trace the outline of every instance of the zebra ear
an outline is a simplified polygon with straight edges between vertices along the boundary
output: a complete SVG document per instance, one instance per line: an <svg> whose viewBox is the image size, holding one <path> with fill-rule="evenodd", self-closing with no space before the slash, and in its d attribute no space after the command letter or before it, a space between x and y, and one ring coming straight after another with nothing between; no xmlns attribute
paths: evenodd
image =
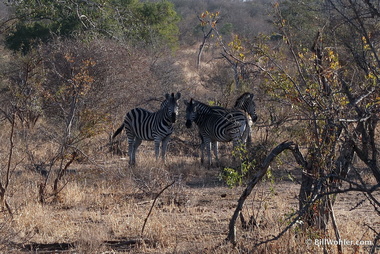
<svg viewBox="0 0 380 254"><path fill-rule="evenodd" d="M166 100L169 100L170 96L167 92L165 95Z"/></svg>
<svg viewBox="0 0 380 254"><path fill-rule="evenodd" d="M184 100L184 103L187 107L189 104L190 103L186 100Z"/></svg>
<svg viewBox="0 0 380 254"><path fill-rule="evenodd" d="M180 91L179 93L178 91L175 97L176 100L180 99L181 95Z"/></svg>

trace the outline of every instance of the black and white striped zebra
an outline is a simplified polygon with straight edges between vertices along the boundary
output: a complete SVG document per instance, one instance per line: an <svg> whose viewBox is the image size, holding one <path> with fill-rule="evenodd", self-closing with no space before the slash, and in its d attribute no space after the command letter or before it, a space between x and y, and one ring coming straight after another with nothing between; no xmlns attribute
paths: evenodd
<svg viewBox="0 0 380 254"><path fill-rule="evenodd" d="M252 123L253 122L257 121L256 109L254 99L253 101L254 96L253 93L249 93L247 92L243 94L237 99L233 108L236 109L242 110L248 114L251 118Z"/></svg>
<svg viewBox="0 0 380 254"><path fill-rule="evenodd" d="M113 140L124 128L126 132L128 141L128 154L130 159L129 162L130 165L135 165L136 161L135 157L137 149L143 140L154 141L155 145L155 155L157 160L159 156L160 145L161 143L161 157L164 162L168 142L173 131L173 124L176 120L178 113L178 101L181 96L180 92L176 94L172 93L171 95L167 94L165 96L166 99L162 102L160 110L153 112L140 108L134 108L126 114L123 124L119 127L112 137Z"/></svg>
<svg viewBox="0 0 380 254"><path fill-rule="evenodd" d="M211 155L211 144L217 161L218 161L218 142L233 142L234 147L240 142L245 142L249 133L249 124L245 113L240 110L233 109L229 110L221 107L212 107L198 101L191 99L190 102L185 101L186 109L186 127L189 129L194 121L197 125L199 130L199 135L201 139L201 163L204 164L204 149L206 148L208 159L208 166L211 166L212 162Z"/></svg>
<svg viewBox="0 0 380 254"><path fill-rule="evenodd" d="M251 143L251 126L253 122L257 121L256 108L255 109L254 94L246 92L239 97L236 101L234 106L232 109L228 109L218 106L208 106L204 104L198 108L199 112L209 118L208 114L213 114L209 111L210 107L214 113L218 113L219 115L223 115L227 114L230 118L235 116L236 125L232 125L228 128L235 128L240 125L239 138L234 135L234 139L228 141L224 141L221 139L214 139L212 142L210 139L210 144L205 143L204 140L205 140L200 131L201 145L201 149L202 155L201 160L202 164L204 160L204 148L207 147L207 151L209 158L209 165L211 165L211 158L210 145L212 145L216 159L218 160L218 142L225 142L234 141L234 145L236 147L237 141L249 144ZM246 114L246 119L240 114L242 113ZM185 102L186 106L189 107L189 103ZM251 121L248 120L248 115L251 119ZM191 122L186 124L191 126ZM244 128L244 132L240 131ZM193 110L189 108L189 112L190 111ZM185 112L189 113L188 110ZM240 111L241 113L236 112Z"/></svg>
<svg viewBox="0 0 380 254"><path fill-rule="evenodd" d="M250 122L249 120L249 129L247 138L246 143L249 144L251 143L251 128L253 123L257 121L256 106L255 107L254 97L253 93L249 93L247 92L238 97L233 108L234 109L241 110L243 111L250 116L251 120Z"/></svg>

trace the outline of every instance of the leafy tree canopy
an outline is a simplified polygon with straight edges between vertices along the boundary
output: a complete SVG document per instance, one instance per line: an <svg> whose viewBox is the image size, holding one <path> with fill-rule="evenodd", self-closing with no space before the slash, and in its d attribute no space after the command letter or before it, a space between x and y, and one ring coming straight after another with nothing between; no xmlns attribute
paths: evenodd
<svg viewBox="0 0 380 254"><path fill-rule="evenodd" d="M177 25L179 18L174 9L173 4L165 0L157 2L141 2L138 0L114 0L102 1L98 0L88 1L81 1L67 0L61 1L39 0L12 1L15 12L16 21L6 38L6 46L11 49L17 51L19 50L26 54L33 46L39 43L48 41L54 36L71 37L81 34L91 37L100 35L123 41L153 43L167 43L174 47L177 42L179 30Z"/></svg>

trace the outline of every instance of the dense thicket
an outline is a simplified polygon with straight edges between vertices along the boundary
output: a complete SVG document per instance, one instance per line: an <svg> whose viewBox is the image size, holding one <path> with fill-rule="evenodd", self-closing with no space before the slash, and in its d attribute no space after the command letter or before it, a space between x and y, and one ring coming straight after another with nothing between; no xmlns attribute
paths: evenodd
<svg viewBox="0 0 380 254"><path fill-rule="evenodd" d="M173 4L167 1L160 1L155 3L149 2L141 2L137 0L126 1L40 1L28 0L30 1L11 1L15 19L5 39L5 45L12 50L19 50L26 53L33 47L42 42L48 42L52 37L56 36L70 38L75 38L81 35L86 35L89 39L102 36L123 42L141 43L142 42L150 44L158 41L170 44L173 46L178 42L178 28L177 23L179 19L173 7Z"/></svg>

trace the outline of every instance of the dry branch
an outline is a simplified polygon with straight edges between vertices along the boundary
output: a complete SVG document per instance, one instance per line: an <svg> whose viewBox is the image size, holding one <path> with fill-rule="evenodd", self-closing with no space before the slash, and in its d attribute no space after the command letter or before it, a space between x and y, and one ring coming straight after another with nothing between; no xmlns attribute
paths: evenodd
<svg viewBox="0 0 380 254"><path fill-rule="evenodd" d="M142 237L144 232L147 221L150 216L151 213L156 202L158 198L164 191L175 183L175 181L172 182L163 188L156 196L148 213L147 217L145 218L143 226L141 232L141 237Z"/></svg>
<svg viewBox="0 0 380 254"><path fill-rule="evenodd" d="M247 198L251 193L256 184L259 182L266 173L271 162L281 153L285 150L290 149L293 153L293 154L296 159L296 162L305 167L306 163L296 144L291 141L287 142L284 142L279 145L273 149L260 166L258 167L257 172L252 178L248 185L242 194L238 201L238 204L232 217L229 224L229 232L226 240L231 242L232 244L236 244L236 221L240 214L244 205L244 203Z"/></svg>
<svg viewBox="0 0 380 254"><path fill-rule="evenodd" d="M9 138L10 143L9 152L8 158L4 183L0 180L0 201L2 209L5 207L10 215L13 216L12 210L7 202L5 197L7 189L8 189L10 181L10 177L11 167L13 157L14 143L13 138L14 140L15 122L15 117L16 113L11 114L11 130Z"/></svg>

